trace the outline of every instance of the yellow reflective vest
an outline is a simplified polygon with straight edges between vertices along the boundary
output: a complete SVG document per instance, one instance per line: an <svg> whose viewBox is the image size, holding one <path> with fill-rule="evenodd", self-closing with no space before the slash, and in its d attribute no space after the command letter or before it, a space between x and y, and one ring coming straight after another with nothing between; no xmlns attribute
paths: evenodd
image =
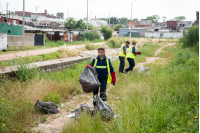
<svg viewBox="0 0 200 133"><path fill-rule="evenodd" d="M106 57L107 65L108 66L97 66L97 60L99 59L95 59L94 67L98 68L99 69L103 69L107 68L108 74L107 79L107 83L111 83L112 81L112 79L110 71L110 67L108 59Z"/></svg>
<svg viewBox="0 0 200 133"><path fill-rule="evenodd" d="M124 53L123 47L127 45L123 44L122 43L121 48L119 54L120 57L125 57L126 55Z"/></svg>
<svg viewBox="0 0 200 133"><path fill-rule="evenodd" d="M131 58L134 59L135 58L135 54L131 52L133 51L132 50L134 46L129 46L131 47L127 48L126 52L126 56L127 58Z"/></svg>

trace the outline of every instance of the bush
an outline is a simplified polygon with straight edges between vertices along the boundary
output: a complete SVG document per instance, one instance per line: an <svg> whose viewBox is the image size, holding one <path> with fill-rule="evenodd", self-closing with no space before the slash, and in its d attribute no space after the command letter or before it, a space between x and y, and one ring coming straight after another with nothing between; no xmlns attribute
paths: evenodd
<svg viewBox="0 0 200 133"><path fill-rule="evenodd" d="M183 37L178 40L180 41L178 42L183 43L183 47L189 47L194 46L198 43L196 42L199 42L199 27L194 26L188 29L188 30L184 32Z"/></svg>
<svg viewBox="0 0 200 133"><path fill-rule="evenodd" d="M114 27L114 31L119 31L119 28L123 28L124 26L121 24L116 25Z"/></svg>
<svg viewBox="0 0 200 133"><path fill-rule="evenodd" d="M125 43L126 41L127 40L123 37L117 37L119 38L115 37L111 37L113 38L108 39L106 43L106 46L107 44L109 48L120 48L122 43Z"/></svg>
<svg viewBox="0 0 200 133"><path fill-rule="evenodd" d="M15 73L17 79L21 81L26 81L26 80L34 78L38 73L40 71L38 71L36 66L34 66L30 63L32 63L32 61L29 57L28 59L28 54L25 58L21 58L21 57L16 60L14 59L13 58L11 70ZM17 67L17 71L15 71L15 67Z"/></svg>
<svg viewBox="0 0 200 133"><path fill-rule="evenodd" d="M89 40L92 41L90 40L100 39L99 35L95 32L86 32L84 33L83 34L83 39L87 38L87 40Z"/></svg>
<svg viewBox="0 0 200 133"><path fill-rule="evenodd" d="M108 26L102 26L101 29L102 34L103 33L105 41L106 40L107 40L112 37L112 35L113 29L109 28L106 27Z"/></svg>
<svg viewBox="0 0 200 133"><path fill-rule="evenodd" d="M48 92L48 94L44 96L44 102L53 102L57 104L60 104L61 100L60 95L59 94L55 94L50 92L49 94Z"/></svg>
<svg viewBox="0 0 200 133"><path fill-rule="evenodd" d="M94 50L95 49L95 45L88 42L87 43L86 45L85 43L85 48L88 50Z"/></svg>

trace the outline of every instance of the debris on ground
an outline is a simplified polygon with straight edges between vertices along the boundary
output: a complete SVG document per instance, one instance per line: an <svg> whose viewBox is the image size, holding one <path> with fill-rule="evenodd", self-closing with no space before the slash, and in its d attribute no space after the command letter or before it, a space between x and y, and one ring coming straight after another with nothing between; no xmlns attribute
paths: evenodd
<svg viewBox="0 0 200 133"><path fill-rule="evenodd" d="M86 103L81 104L79 108L76 109L71 111L73 113L66 116L69 118L81 119L79 118L81 117L79 117L82 112L88 112L86 113L92 116L94 116L98 113L100 113L101 116L103 120L110 120L115 117L113 116L115 115L113 110L112 109L108 104L104 103L102 99L97 95L96 96L95 94L94 99L96 102L96 107L94 108L91 107Z"/></svg>
<svg viewBox="0 0 200 133"><path fill-rule="evenodd" d="M142 64L139 68L139 72L144 71L148 71L150 69L148 67L144 67Z"/></svg>
<svg viewBox="0 0 200 133"><path fill-rule="evenodd" d="M34 109L37 109L41 112L47 114L47 113L51 113L55 114L59 112L60 110L59 106L56 104L52 102L44 102L40 100L37 100L37 101L34 107L36 108Z"/></svg>
<svg viewBox="0 0 200 133"><path fill-rule="evenodd" d="M85 68L81 74L79 78L79 81L82 86L83 91L87 93L88 93L98 90L101 84L98 80L98 75L94 67L85 67Z"/></svg>

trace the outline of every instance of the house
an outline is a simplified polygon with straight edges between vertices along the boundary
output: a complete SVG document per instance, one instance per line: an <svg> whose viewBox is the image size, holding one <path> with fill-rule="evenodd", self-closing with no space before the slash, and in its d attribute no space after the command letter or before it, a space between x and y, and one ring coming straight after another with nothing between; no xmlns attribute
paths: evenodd
<svg viewBox="0 0 200 133"><path fill-rule="evenodd" d="M100 28L103 26L107 26L108 25L107 21L99 19L95 19L97 18L89 20L88 19L88 24L92 24L94 28L95 27ZM87 23L87 20L83 20L84 23Z"/></svg>
<svg viewBox="0 0 200 133"><path fill-rule="evenodd" d="M140 36L145 37L145 28L131 28L131 37L142 37ZM119 28L119 36L122 37L120 36L125 36L129 37L130 35L130 28Z"/></svg>
<svg viewBox="0 0 200 133"><path fill-rule="evenodd" d="M183 22L178 22L177 28L180 30L186 30L187 28L187 21L181 21Z"/></svg>
<svg viewBox="0 0 200 133"><path fill-rule="evenodd" d="M141 19L141 21L139 22L135 21L131 21L131 24L129 20L128 22L128 27L130 27L130 23L132 28L134 27L143 28L152 28L152 20L148 19Z"/></svg>
<svg viewBox="0 0 200 133"><path fill-rule="evenodd" d="M178 21L167 21L167 28L170 30L176 30L177 22Z"/></svg>
<svg viewBox="0 0 200 133"><path fill-rule="evenodd" d="M37 17L41 17L54 18L58 18L55 16L47 15L47 10L45 10L44 13L37 13ZM25 17L36 18L36 13L29 12L25 12ZM15 14L18 16L23 16L23 11L15 11Z"/></svg>
<svg viewBox="0 0 200 133"><path fill-rule="evenodd" d="M152 27L154 31L165 30L167 29L167 27L166 23L162 23L158 22L159 23L154 23L153 22Z"/></svg>

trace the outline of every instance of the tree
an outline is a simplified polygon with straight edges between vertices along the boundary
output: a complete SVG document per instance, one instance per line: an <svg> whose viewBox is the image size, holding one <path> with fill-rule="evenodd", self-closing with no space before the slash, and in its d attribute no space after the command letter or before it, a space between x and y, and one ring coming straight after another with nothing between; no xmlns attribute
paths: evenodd
<svg viewBox="0 0 200 133"><path fill-rule="evenodd" d="M51 14L51 16L54 16L54 14Z"/></svg>
<svg viewBox="0 0 200 133"><path fill-rule="evenodd" d="M78 29L86 29L86 25L83 21L82 19L79 20L75 22L75 27L73 28Z"/></svg>
<svg viewBox="0 0 200 133"><path fill-rule="evenodd" d="M151 16L147 16L146 20L147 19L153 20L152 21L153 23L157 23L159 21L160 17L157 15L153 15Z"/></svg>
<svg viewBox="0 0 200 133"><path fill-rule="evenodd" d="M166 22L167 18L168 17L163 16L162 18L163 22Z"/></svg>
<svg viewBox="0 0 200 133"><path fill-rule="evenodd" d="M58 17L64 18L64 13L63 12L59 12L55 15Z"/></svg>
<svg viewBox="0 0 200 133"><path fill-rule="evenodd" d="M73 29L75 27L75 23L74 18L70 18L66 20L64 24L66 28L71 29Z"/></svg>
<svg viewBox="0 0 200 133"><path fill-rule="evenodd" d="M136 18L135 18L132 20L137 22L140 21Z"/></svg>
<svg viewBox="0 0 200 133"><path fill-rule="evenodd" d="M11 15L15 15L15 12L11 11L10 14Z"/></svg>
<svg viewBox="0 0 200 133"><path fill-rule="evenodd" d="M114 20L114 24L118 24L119 22L117 18L115 17L111 17L110 20L110 22L112 25Z"/></svg>
<svg viewBox="0 0 200 133"><path fill-rule="evenodd" d="M109 28L106 27L108 26L102 26L101 29L102 34L103 33L105 41L106 40L108 40L111 36L112 38L112 35L113 29Z"/></svg>
<svg viewBox="0 0 200 133"><path fill-rule="evenodd" d="M119 31L119 28L123 28L124 26L121 24L116 25L114 27L114 31Z"/></svg>
<svg viewBox="0 0 200 133"><path fill-rule="evenodd" d="M89 24L88 27L89 30L93 30L93 25L91 24Z"/></svg>
<svg viewBox="0 0 200 133"><path fill-rule="evenodd" d="M119 21L120 24L124 24L127 20L128 22L128 18L122 17L124 18L120 18Z"/></svg>
<svg viewBox="0 0 200 133"><path fill-rule="evenodd" d="M176 17L172 20L179 22L184 21L186 19L185 16L179 16L177 17Z"/></svg>
<svg viewBox="0 0 200 133"><path fill-rule="evenodd" d="M103 20L107 21L107 18L101 18L101 20Z"/></svg>

